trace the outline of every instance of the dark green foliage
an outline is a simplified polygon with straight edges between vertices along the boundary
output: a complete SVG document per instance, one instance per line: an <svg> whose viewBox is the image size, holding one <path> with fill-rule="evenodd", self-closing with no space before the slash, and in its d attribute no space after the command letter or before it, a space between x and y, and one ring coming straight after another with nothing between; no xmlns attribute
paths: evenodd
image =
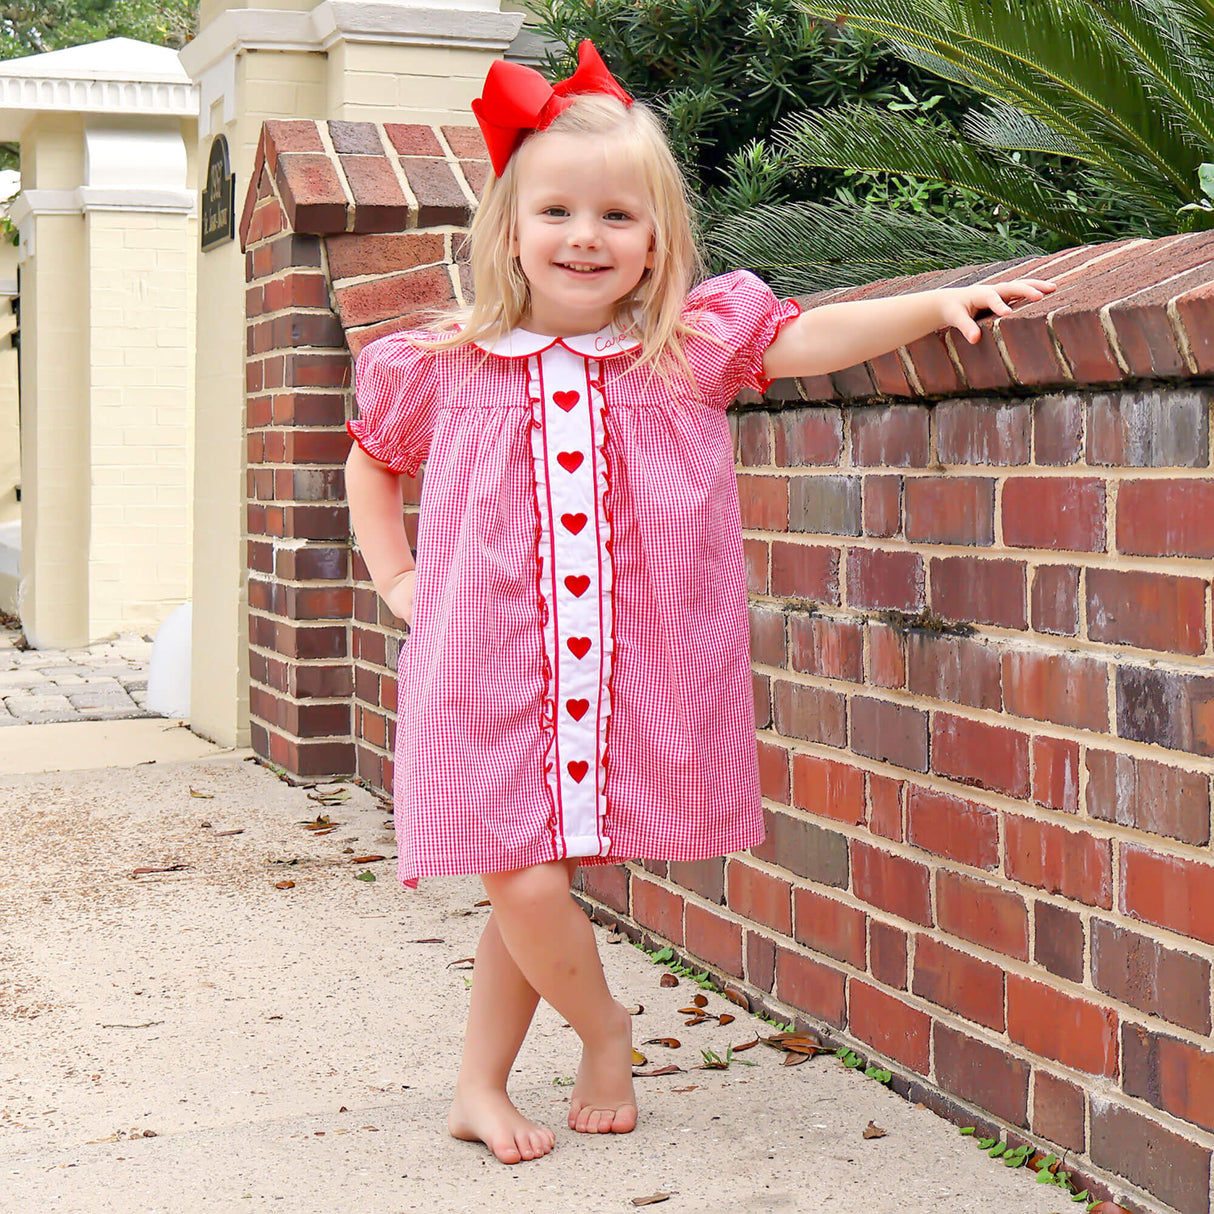
<svg viewBox="0 0 1214 1214"><path fill-rule="evenodd" d="M7 59L40 53L115 37L126 37L160 45L180 47L193 36L196 19L196 0L24 0L11 0L0 4L0 58Z"/></svg>

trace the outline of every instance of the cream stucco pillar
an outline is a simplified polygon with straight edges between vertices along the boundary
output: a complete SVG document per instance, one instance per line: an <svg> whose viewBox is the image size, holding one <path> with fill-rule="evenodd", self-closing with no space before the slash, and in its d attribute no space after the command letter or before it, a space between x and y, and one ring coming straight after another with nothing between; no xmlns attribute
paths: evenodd
<svg viewBox="0 0 1214 1214"><path fill-rule="evenodd" d="M83 179L83 119L78 113L37 115L22 134L23 191L12 211L22 233L22 398L28 407L23 412L21 440L22 486L21 611L25 633L35 645L79 645L88 641L88 429L82 412L88 392L86 321L87 251L83 215L74 197Z"/></svg>
<svg viewBox="0 0 1214 1214"><path fill-rule="evenodd" d="M431 4L333 0L315 6L307 0L252 7L201 0L199 34L181 53L181 62L200 88L199 159L205 165L213 138L222 133L229 144L238 209L245 195L263 120L300 118L418 122L468 122L468 108L492 59L505 51L521 25L522 15L498 11L498 0L431 0ZM193 532L194 588L191 728L227 746L248 744L248 663L244 403L244 259L234 241L198 254L198 309L195 515Z"/></svg>

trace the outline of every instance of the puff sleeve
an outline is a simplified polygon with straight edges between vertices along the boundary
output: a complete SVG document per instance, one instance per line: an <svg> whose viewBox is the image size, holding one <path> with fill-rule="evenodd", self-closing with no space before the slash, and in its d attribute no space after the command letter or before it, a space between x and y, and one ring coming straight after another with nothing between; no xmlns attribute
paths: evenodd
<svg viewBox="0 0 1214 1214"><path fill-rule="evenodd" d="M367 454L399 473L416 476L430 446L437 414L437 386L434 351L414 346L408 333L394 333L370 343L359 353L355 368L355 391L359 417L347 423L347 430ZM425 337L431 335L418 333L412 336Z"/></svg>
<svg viewBox="0 0 1214 1214"><path fill-rule="evenodd" d="M684 322L695 332L685 340L685 351L695 375L697 387L705 402L724 408L731 404L742 388L763 392L771 383L762 373L763 356L783 325L800 314L800 306L792 300L778 300L769 287L749 271L734 271L705 281L688 293L683 314Z"/></svg>

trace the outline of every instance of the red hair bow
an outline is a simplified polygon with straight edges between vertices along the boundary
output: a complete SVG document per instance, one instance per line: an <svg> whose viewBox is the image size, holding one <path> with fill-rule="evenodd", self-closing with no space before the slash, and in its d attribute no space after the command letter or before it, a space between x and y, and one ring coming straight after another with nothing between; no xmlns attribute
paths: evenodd
<svg viewBox="0 0 1214 1214"><path fill-rule="evenodd" d="M630 106L632 100L610 73L591 41L583 40L578 47L578 68L570 78L552 85L536 70L521 64L497 60L490 66L481 97L472 102L472 109L482 131L496 175L500 177L525 134L546 129L557 116L571 105L573 96L584 94L607 94Z"/></svg>

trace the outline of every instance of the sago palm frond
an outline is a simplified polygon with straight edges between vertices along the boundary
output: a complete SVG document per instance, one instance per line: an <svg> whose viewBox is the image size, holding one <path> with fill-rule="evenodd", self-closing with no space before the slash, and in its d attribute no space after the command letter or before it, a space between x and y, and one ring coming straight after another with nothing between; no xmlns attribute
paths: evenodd
<svg viewBox="0 0 1214 1214"><path fill-rule="evenodd" d="M1162 108L1184 122L1208 149L1214 149L1214 4L1204 0L1087 0L1100 19L1127 48L1129 66L1139 74L1149 92L1159 100Z"/></svg>
<svg viewBox="0 0 1214 1214"><path fill-rule="evenodd" d="M951 131L915 123L890 112L862 106L825 112L811 112L795 116L780 127L777 135L784 151L794 162L805 166L895 173L965 188L1004 206L1020 216L1079 243L1091 235L1069 201L1037 174L991 151L974 147L957 139Z"/></svg>
<svg viewBox="0 0 1214 1214"><path fill-rule="evenodd" d="M746 212L722 223L711 236L710 249L723 264L751 268L781 293L806 294L834 287L860 285L880 278L904 276L931 270L1033 256L1043 251L1029 243L935 217L903 211L875 211L871 206L842 203L822 204L805 202L771 205Z"/></svg>
<svg viewBox="0 0 1214 1214"><path fill-rule="evenodd" d="M965 137L986 147L1009 150L1042 152L1085 160L1087 150L1065 135L1012 105L992 100L984 108L971 110L963 119L961 129Z"/></svg>
<svg viewBox="0 0 1214 1214"><path fill-rule="evenodd" d="M1164 88L1148 88L1144 80L1150 65L1131 64L1133 53L1089 0L835 0L802 0L805 8L814 15L888 37L896 44L945 60L964 73L973 86L1022 110L1089 150L1085 158L1121 173L1130 188L1146 188L1162 200L1193 196L1193 176L1205 153L1202 141ZM1163 57L1167 45L1155 38L1151 47Z"/></svg>

